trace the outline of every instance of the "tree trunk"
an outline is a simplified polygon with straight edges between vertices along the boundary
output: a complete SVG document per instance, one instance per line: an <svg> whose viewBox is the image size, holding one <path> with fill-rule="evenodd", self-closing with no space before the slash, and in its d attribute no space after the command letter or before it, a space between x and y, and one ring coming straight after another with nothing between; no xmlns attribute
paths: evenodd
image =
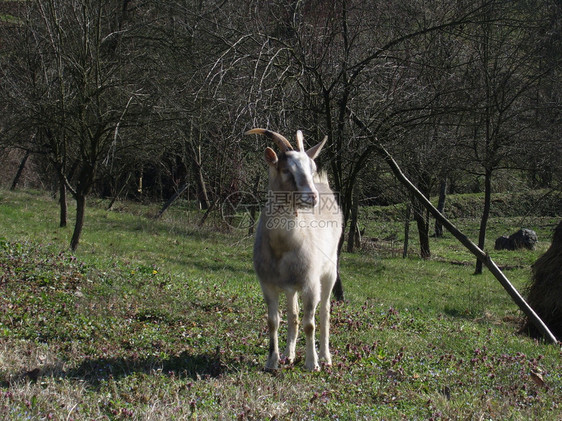
<svg viewBox="0 0 562 421"><path fill-rule="evenodd" d="M356 184L353 189L353 198L351 206L351 219L349 229L347 248L347 252L353 253L355 244L355 238L358 233L358 217L359 199L358 188Z"/></svg>
<svg viewBox="0 0 562 421"><path fill-rule="evenodd" d="M12 184L10 188L10 191L14 191L16 188L27 161L30 155L30 151L28 150L27 150L24 157L22 159L20 163L19 167L13 180Z"/></svg>
<svg viewBox="0 0 562 421"><path fill-rule="evenodd" d="M60 180L59 185L59 204L60 208L59 217L59 225L62 229L67 226L67 199L66 194L67 190L65 185L64 180Z"/></svg>
<svg viewBox="0 0 562 421"><path fill-rule="evenodd" d="M86 196L82 194L78 194L75 196L76 204L76 217L75 226L73 234L70 245L72 251L76 250L78 246L84 222L85 211L86 203Z"/></svg>
<svg viewBox="0 0 562 421"><path fill-rule="evenodd" d="M414 219L416 222L418 229L420 245L420 256L424 259L429 259L431 256L429 240L429 229L427 221L423 214L423 207L416 198L412 198L414 214Z"/></svg>
<svg viewBox="0 0 562 421"><path fill-rule="evenodd" d="M439 196L437 210L442 214L444 214L445 203L446 199L447 181L446 177L444 177L440 184ZM443 227L440 221L436 219L435 224L435 238L439 238L443 236Z"/></svg>
<svg viewBox="0 0 562 421"><path fill-rule="evenodd" d="M82 167L79 172L78 181L76 189L71 190L71 186L67 186L71 192L76 202L76 215L75 226L70 245L72 252L77 249L81 235L84 222L87 196L92 186L95 175L95 163L82 163Z"/></svg>
<svg viewBox="0 0 562 421"><path fill-rule="evenodd" d="M402 257L405 259L408 255L409 239L409 233L411 213L411 205L407 204L405 213L404 232L404 242L403 253Z"/></svg>
<svg viewBox="0 0 562 421"><path fill-rule="evenodd" d="M484 250L486 236L487 222L488 222L491 205L491 185L492 171L486 168L485 177L485 186L484 207L480 225L478 244L478 247L482 250ZM482 274L483 264L479 258L476 262L475 274Z"/></svg>
<svg viewBox="0 0 562 421"><path fill-rule="evenodd" d="M70 191L74 194L70 186L67 186L67 179L71 179L76 170L78 166L78 160L71 167L67 178L65 177L64 170L64 164L57 164L55 161L55 167L57 168L59 181L59 204L60 208L59 217L59 227L67 227L67 191L71 190Z"/></svg>
<svg viewBox="0 0 562 421"><path fill-rule="evenodd" d="M248 231L248 235L254 235L255 226L257 222L256 214L258 210L259 206L257 199L255 203L250 204L250 214L251 222ZM253 198L257 198L259 194L259 186L261 176L259 172L256 176L253 188Z"/></svg>
<svg viewBox="0 0 562 421"><path fill-rule="evenodd" d="M207 188L205 185L205 179L203 176L203 172L201 168L201 165L197 165L197 179L196 177L197 183L197 197L199 200L199 206L204 210L208 209L211 205L209 201L209 195L207 192Z"/></svg>
<svg viewBox="0 0 562 421"><path fill-rule="evenodd" d="M198 202L199 200L200 209L204 210L208 210L211 205L206 187L205 181L202 168L202 163L201 148L199 144L196 148L192 140L189 144L189 150L187 154L191 163L192 169L196 183L197 194ZM191 134L191 138L193 139L193 134Z"/></svg>

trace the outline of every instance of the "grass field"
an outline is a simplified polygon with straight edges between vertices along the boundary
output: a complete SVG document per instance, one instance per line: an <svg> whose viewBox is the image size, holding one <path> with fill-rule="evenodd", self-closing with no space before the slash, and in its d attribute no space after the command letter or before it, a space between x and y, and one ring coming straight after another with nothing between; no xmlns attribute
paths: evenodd
<svg viewBox="0 0 562 421"><path fill-rule="evenodd" d="M303 368L304 336L299 337L297 363L274 374L263 372L267 351L266 309L251 264L252 238L242 231L228 230L218 219L198 228L200 213L175 207L155 222L157 208L122 202L107 212L103 201L90 201L81 245L74 255L67 250L71 229L57 227L58 204L44 193L0 191L0 418L13 420L190 419L392 419L545 420L562 419L562 353L559 346L540 343L517 333L522 314L490 273L474 276L474 259L447 233L443 239L432 239L432 260L417 259L414 225L409 259L401 259L402 224L385 218L365 220L368 237L393 237L392 241L371 241L363 250L342 256L341 270L346 296L345 303L333 303L331 338L333 365L313 374ZM494 252L493 239L519 229L522 217L492 218L487 249L515 286L522 290L529 279L531 264L548 248L552 230L560 218L526 216L524 225L537 231L541 241L536 251ZM457 219L453 222L472 238L476 238L478 219ZM283 346L285 329L282 323L280 340Z"/></svg>

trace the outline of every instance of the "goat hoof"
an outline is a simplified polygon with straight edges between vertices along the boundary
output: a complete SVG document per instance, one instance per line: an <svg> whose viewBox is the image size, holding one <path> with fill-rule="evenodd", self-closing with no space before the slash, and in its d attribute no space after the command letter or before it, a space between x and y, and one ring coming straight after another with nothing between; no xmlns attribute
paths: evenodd
<svg viewBox="0 0 562 421"><path fill-rule="evenodd" d="M281 365L293 365L294 361L294 358L286 357L281 357L280 362Z"/></svg>
<svg viewBox="0 0 562 421"><path fill-rule="evenodd" d="M317 364L305 364L305 368L309 371L316 372L320 371L320 366Z"/></svg>
<svg viewBox="0 0 562 421"><path fill-rule="evenodd" d="M273 363L269 362L265 365L265 369L266 371L277 370L278 368L278 364L277 362Z"/></svg>
<svg viewBox="0 0 562 421"><path fill-rule="evenodd" d="M265 366L267 367L264 367L264 371L267 373L275 374L279 373L280 370L276 367L275 368L269 367Z"/></svg>
<svg viewBox="0 0 562 421"><path fill-rule="evenodd" d="M320 357L321 362L322 360L322 365L325 366L329 367L332 366L332 360L330 356L326 356L328 357Z"/></svg>

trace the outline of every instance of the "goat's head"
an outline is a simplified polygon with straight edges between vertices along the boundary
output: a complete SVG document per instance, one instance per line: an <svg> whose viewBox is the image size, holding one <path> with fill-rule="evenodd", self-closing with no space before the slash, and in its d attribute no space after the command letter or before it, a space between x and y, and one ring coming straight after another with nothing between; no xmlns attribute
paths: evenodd
<svg viewBox="0 0 562 421"><path fill-rule="evenodd" d="M318 192L313 181L313 177L316 172L316 165L314 161L327 141L327 136L320 143L305 151L302 131L297 131L297 144L298 150L294 150L288 140L280 134L261 128L254 128L245 134L260 134L266 136L275 142L281 151L279 155L269 147L265 148L264 157L270 169L270 175L269 180L271 189L276 192L283 192L290 201L290 204L296 208L308 208L315 207L318 203Z"/></svg>

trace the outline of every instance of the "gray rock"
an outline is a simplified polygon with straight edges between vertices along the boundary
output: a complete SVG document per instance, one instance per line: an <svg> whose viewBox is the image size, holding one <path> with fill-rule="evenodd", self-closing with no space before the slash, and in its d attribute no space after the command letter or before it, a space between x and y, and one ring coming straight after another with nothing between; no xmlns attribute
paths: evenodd
<svg viewBox="0 0 562 421"><path fill-rule="evenodd" d="M537 235L534 231L529 229L523 228L508 237L504 236L497 238L495 242L495 250L515 250L525 248L530 250L534 250L538 239Z"/></svg>
<svg viewBox="0 0 562 421"><path fill-rule="evenodd" d="M509 237L511 241L513 241L515 249L526 248L530 250L534 250L537 242L538 242L538 238L536 232L532 230L524 228L513 234Z"/></svg>
<svg viewBox="0 0 562 421"><path fill-rule="evenodd" d="M514 250L514 246L513 244L508 237L504 235L496 239L494 249L497 250Z"/></svg>

